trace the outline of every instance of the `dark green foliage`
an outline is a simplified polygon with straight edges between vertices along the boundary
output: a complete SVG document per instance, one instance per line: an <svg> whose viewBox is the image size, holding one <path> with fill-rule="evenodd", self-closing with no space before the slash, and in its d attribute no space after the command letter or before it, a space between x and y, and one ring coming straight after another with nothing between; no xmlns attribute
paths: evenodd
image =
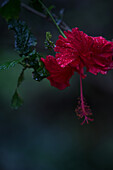
<svg viewBox="0 0 113 170"><path fill-rule="evenodd" d="M20 0L8 0L4 1L4 2L1 7L0 10L0 12L1 16L5 18L6 20L7 21L14 18L17 19L19 17L20 9Z"/></svg>
<svg viewBox="0 0 113 170"><path fill-rule="evenodd" d="M11 101L11 107L15 109L18 109L23 103L23 101L21 97L19 96L18 89L21 84L24 80L24 72L26 68L23 68L23 69L18 78L17 85L17 87Z"/></svg>
<svg viewBox="0 0 113 170"><path fill-rule="evenodd" d="M17 64L21 64L23 67L22 71L19 76L18 79L16 89L14 94L12 98L11 105L14 109L18 109L23 103L23 101L19 95L18 90L20 86L24 79L24 71L29 68L30 69L32 69L32 76L34 80L39 81L40 81L49 76L49 74L45 68L45 66L41 59L42 56L36 51L37 40L36 39L24 21L20 21L18 18L20 10L20 0L8 0L7 2L6 0L0 9L0 13L8 22L8 28L13 31L14 31L15 39L15 50L19 53L20 59L11 61L1 65L0 68L0 70L9 69L10 67L14 67ZM54 48L54 44L51 40L52 34L51 36L50 32L47 32L46 35L46 39L45 44L48 49L52 49ZM42 3L36 0L32 0L31 2L31 6L36 7L36 10L41 11L43 11L42 4ZM54 7L52 5L51 7L46 10L49 11Z"/></svg>
<svg viewBox="0 0 113 170"><path fill-rule="evenodd" d="M48 76L47 70L46 70L44 65L42 61L40 59L44 56L40 55L37 51L36 53L36 50L33 50L25 60L25 62L28 67L33 69L32 75L33 73L33 79L37 80L35 81L40 81Z"/></svg>
<svg viewBox="0 0 113 170"><path fill-rule="evenodd" d="M38 51L37 53L35 48L32 52L30 52L28 56L27 55L24 61L23 66L25 65L27 68L38 68L39 66L39 56Z"/></svg>
<svg viewBox="0 0 113 170"><path fill-rule="evenodd" d="M11 101L11 107L15 109L18 109L23 103L23 101L19 95L17 89L16 89Z"/></svg>
<svg viewBox="0 0 113 170"><path fill-rule="evenodd" d="M35 81L40 81L49 76L49 74L45 68L44 64L40 61L40 65L39 68L34 69L33 73L32 71L33 75L33 79L37 80Z"/></svg>
<svg viewBox="0 0 113 170"><path fill-rule="evenodd" d="M26 24L25 22L18 20L11 20L8 25L8 28L14 31L15 31L15 48L17 52L19 52L20 55L25 55L32 51L33 47L35 47L37 43L36 39L32 34L30 30Z"/></svg>
<svg viewBox="0 0 113 170"><path fill-rule="evenodd" d="M3 70L8 69L15 66L17 64L21 62L24 58L23 57L17 60L14 60L9 62L3 63L5 64L0 65L0 70Z"/></svg>
<svg viewBox="0 0 113 170"><path fill-rule="evenodd" d="M24 69L28 68L32 68L33 70L33 79L38 80L36 81L41 81L42 79L47 77L48 75L46 70L44 66L40 60L40 58L44 56L41 56L40 56L38 52L36 52L36 49L34 49L37 43L35 38L31 33L31 32L25 23L19 20L11 20L9 23L8 28L14 31L15 31L15 50L19 52L20 56L25 56L24 60L20 63L23 65ZM51 35L52 34L48 33L47 37L46 37L48 42L51 43L51 47L52 45L52 41L50 41ZM20 75L20 81L21 79L23 80L23 73L21 73L22 75Z"/></svg>

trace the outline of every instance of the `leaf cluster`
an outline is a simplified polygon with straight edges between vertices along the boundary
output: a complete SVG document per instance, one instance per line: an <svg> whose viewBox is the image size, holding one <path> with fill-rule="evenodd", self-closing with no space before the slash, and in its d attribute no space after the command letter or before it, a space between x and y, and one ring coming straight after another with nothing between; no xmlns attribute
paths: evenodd
<svg viewBox="0 0 113 170"><path fill-rule="evenodd" d="M18 53L22 56L23 55L27 55L28 53L32 51L33 47L35 47L37 43L37 41L35 37L33 35L24 21L16 20L12 20L8 22L8 27L9 29L14 31L15 33L15 48Z"/></svg>
<svg viewBox="0 0 113 170"><path fill-rule="evenodd" d="M0 70L4 70L13 67L18 64L22 65L23 68L18 78L17 85L16 89L12 98L11 105L12 107L16 109L20 107L22 105L23 101L21 97L20 96L18 91L21 84L24 80L24 73L26 69L32 69L32 75L33 79L37 81L41 81L42 80L48 76L48 73L42 61L41 60L42 55L38 54L40 53L36 51L37 40L33 34L32 35L31 31L25 22L20 20L19 18L20 8L20 0L5 0L0 9L0 15L7 21L8 25L8 29L14 31L15 43L14 42L15 49L18 53L20 57L19 59L16 59L12 61L9 61L1 65L0 66ZM34 1L31 1L33 6L37 6L38 1ZM41 3L39 7L42 11L41 7Z"/></svg>
<svg viewBox="0 0 113 170"><path fill-rule="evenodd" d="M28 27L25 22L18 20L11 20L8 24L8 28L14 31L15 33L15 49L19 54L22 59L23 57L23 59L20 63L23 67L23 69L18 79L16 91L15 92L12 99L12 107L17 108L22 104L22 100L18 93L18 89L21 83L23 82L24 78L24 71L27 69L33 69L32 76L36 81L40 81L47 77L48 75L48 74L45 68L40 59L44 56L42 56L36 51L36 47L37 43L36 39L33 35Z"/></svg>
<svg viewBox="0 0 113 170"><path fill-rule="evenodd" d="M22 70L18 78L16 90L15 90L11 103L12 107L16 109L22 105L23 101L20 96L18 91L21 84L24 80L24 73L26 69L32 69L32 78L37 81L40 81L49 76L49 74L45 67L44 63L41 60L42 56L39 51L37 53L37 40L25 22L20 20L19 17L21 8L20 7L23 3L19 0L5 0L1 7L0 8L0 15L7 21L8 25L8 29L14 31L15 42L14 45L15 49L18 53L20 58L12 61L9 61L1 65L0 66L0 70L3 70L11 68L18 64L22 65ZM30 1L29 5L32 6L30 7L25 4L23 6L27 9L32 11L36 10L40 15L46 18L51 21L52 20L61 34L65 37L64 33L62 31L59 26L62 21L63 15L64 10L61 10L59 14L60 17L57 17L53 12L52 14L52 9L56 7L52 5L47 8L43 3L42 0L30 0ZM50 50L54 49L55 46L51 39L52 37L51 33L50 32L46 32L46 34L45 47Z"/></svg>

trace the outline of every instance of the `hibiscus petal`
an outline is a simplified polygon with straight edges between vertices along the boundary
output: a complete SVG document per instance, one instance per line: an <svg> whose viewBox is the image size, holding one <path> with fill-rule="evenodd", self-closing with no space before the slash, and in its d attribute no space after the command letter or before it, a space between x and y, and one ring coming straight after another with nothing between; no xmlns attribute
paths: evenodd
<svg viewBox="0 0 113 170"><path fill-rule="evenodd" d="M47 77L48 80L50 80L51 85L58 88L58 89L62 90L67 87L70 86L69 81L69 80L72 76L74 73L74 69L69 66L67 66L64 68L60 67L57 62L56 60L57 59L52 56L50 55L45 58L47 59L42 58L40 59L44 62L45 66L45 67L48 71L50 75L50 76Z"/></svg>

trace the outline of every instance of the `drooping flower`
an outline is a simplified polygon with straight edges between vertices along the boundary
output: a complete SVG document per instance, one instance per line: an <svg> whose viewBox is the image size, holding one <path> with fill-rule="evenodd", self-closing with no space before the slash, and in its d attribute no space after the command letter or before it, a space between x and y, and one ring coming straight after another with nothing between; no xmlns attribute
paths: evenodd
<svg viewBox="0 0 113 170"><path fill-rule="evenodd" d="M47 59L42 58L40 59L44 62L45 66L45 67L48 71L50 75L50 76L47 77L48 80L50 80L51 85L61 90L62 90L67 87L70 86L69 81L69 80L74 73L74 69L69 66L67 66L64 68L60 67L56 61L56 58L50 55L45 58Z"/></svg>
<svg viewBox="0 0 113 170"><path fill-rule="evenodd" d="M79 74L81 74L81 71L85 65L83 58L86 58L90 60L90 55L91 51L90 51L92 44L93 46L93 41L92 37L89 36L81 31L80 32L78 28L73 28L72 31L64 32L67 38L65 38L60 35L58 40L57 40L55 49L53 49L57 52L56 55L56 59L58 63L61 67L65 67L66 65L70 65L70 66L75 68L77 69ZM82 77L84 77L84 74L82 74Z"/></svg>
<svg viewBox="0 0 113 170"><path fill-rule="evenodd" d="M86 122L88 123L89 119L90 121L94 120L88 116L92 116L92 113L89 107L85 102L83 95L82 88L82 78L85 78L86 76L84 73L84 67L88 68L87 69L87 72L91 72L92 74L97 75L98 73L105 74L107 73L107 71L112 69L113 67L113 58L112 60L113 54L113 42L108 41L104 38L100 36L101 37L95 37L89 36L81 31L80 32L78 28L73 28L72 31L64 31L64 33L67 38L64 37L60 35L58 41L57 39L56 45L54 49L56 53L55 58L51 56L47 56L47 58L42 60L44 63L47 70L49 71L50 75L48 78L50 81L52 86L54 86L62 90L63 89L68 86L69 86L69 80L75 71L79 73L80 75L80 97L76 111L79 118L84 118L83 123Z"/></svg>
<svg viewBox="0 0 113 170"><path fill-rule="evenodd" d="M83 69L85 66L87 69L87 71L92 73L95 74L99 73L106 74L108 70L112 69L113 67L113 63L112 59L113 53L113 42L108 41L102 37L93 37L89 36L81 31L80 32L78 28L73 28L72 31L64 32L67 38L65 38L60 35L58 40L57 40L55 49L53 49L57 52L56 55L57 60L58 64L62 67L66 67L64 66L69 65L77 69L80 75L81 69ZM81 64L81 68L80 66Z"/></svg>

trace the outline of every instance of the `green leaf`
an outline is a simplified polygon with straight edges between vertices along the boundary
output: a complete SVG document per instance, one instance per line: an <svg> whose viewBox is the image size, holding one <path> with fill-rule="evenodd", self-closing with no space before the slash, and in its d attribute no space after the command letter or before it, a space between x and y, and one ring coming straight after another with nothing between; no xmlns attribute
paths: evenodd
<svg viewBox="0 0 113 170"><path fill-rule="evenodd" d="M20 74L18 79L17 86L18 88L24 80L24 75L25 67Z"/></svg>
<svg viewBox="0 0 113 170"><path fill-rule="evenodd" d="M48 71L46 70L44 65L42 61L39 62L40 65L38 69L34 69L33 73L32 71L33 77L33 79L37 81L39 81L43 80L43 79L48 77L49 75Z"/></svg>
<svg viewBox="0 0 113 170"><path fill-rule="evenodd" d="M4 1L4 2L1 7L0 10L0 12L1 16L5 18L6 20L7 21L13 18L17 19L19 17L20 9L20 0L8 0Z"/></svg>
<svg viewBox="0 0 113 170"><path fill-rule="evenodd" d="M18 109L23 103L23 101L19 95L17 91L18 90L16 90L12 98L11 103L11 107L15 109Z"/></svg>
<svg viewBox="0 0 113 170"><path fill-rule="evenodd" d="M46 69L45 68L44 64L41 60L41 56L42 58L43 56L37 52L35 51L37 50L33 50L30 54L29 52L29 58L27 58L27 61L26 59L28 65L30 65L30 69L31 68L35 71L32 72L32 76L34 80L39 81L40 81L48 76L48 73Z"/></svg>
<svg viewBox="0 0 113 170"><path fill-rule="evenodd" d="M39 56L38 51L37 53L35 48L33 51L29 53L28 57L26 57L25 62L26 66L29 66L29 68L38 68L39 66Z"/></svg>
<svg viewBox="0 0 113 170"><path fill-rule="evenodd" d="M15 109L18 109L23 103L23 101L21 97L19 96L18 91L17 91L19 86L20 86L24 79L24 72L26 68L23 68L23 69L19 76L17 83L17 87L11 101L11 107Z"/></svg>
<svg viewBox="0 0 113 170"><path fill-rule="evenodd" d="M26 55L33 50L33 47L35 47L37 43L36 39L32 34L30 30L26 24L25 22L18 20L11 20L9 23L8 28L14 31L15 31L15 48L17 52L21 55Z"/></svg>
<svg viewBox="0 0 113 170"><path fill-rule="evenodd" d="M23 57L21 58L20 59L7 62L1 65L0 66L0 70L5 70L15 66L16 65L24 59Z"/></svg>

